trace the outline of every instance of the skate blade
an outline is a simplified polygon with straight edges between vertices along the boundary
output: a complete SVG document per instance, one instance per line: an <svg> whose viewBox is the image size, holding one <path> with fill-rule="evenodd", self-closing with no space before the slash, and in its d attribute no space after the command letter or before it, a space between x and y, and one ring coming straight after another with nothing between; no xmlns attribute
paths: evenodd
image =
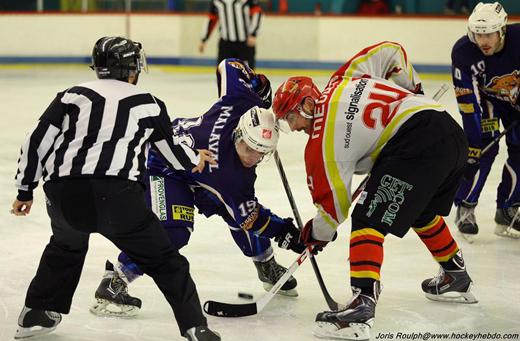
<svg viewBox="0 0 520 341"><path fill-rule="evenodd" d="M18 340L30 338L36 336L46 335L46 334L50 333L55 330L57 326L50 327L50 328L38 326L31 327L27 328L19 326L15 334L14 339Z"/></svg>
<svg viewBox="0 0 520 341"><path fill-rule="evenodd" d="M89 311L96 316L107 317L132 318L138 314L140 309L136 306L117 304L104 299L96 299L96 303L90 307Z"/></svg>
<svg viewBox="0 0 520 341"><path fill-rule="evenodd" d="M429 299L435 301L451 303L455 303L470 304L478 303L478 301L472 292L473 284L471 283L467 291L468 292L448 292L440 295L436 295L428 293L425 293L425 296Z"/></svg>
<svg viewBox="0 0 520 341"><path fill-rule="evenodd" d="M298 295L298 293L296 289L294 287L293 289L285 290L280 289L277 293L277 295L279 295L291 297L297 297ZM263 287L266 292L270 291L273 286L272 284L267 283L263 283Z"/></svg>
<svg viewBox="0 0 520 341"><path fill-rule="evenodd" d="M515 239L519 239L520 237L520 231L518 231L506 225L496 224L496 225L494 233L499 236L504 237Z"/></svg>
<svg viewBox="0 0 520 341"><path fill-rule="evenodd" d="M320 321L316 322L316 326L313 331L313 335L319 338L329 338L343 340L348 340L361 341L370 339L370 330L373 324L373 319L369 319L366 323L350 323L348 327L340 329L334 324L332 323Z"/></svg>
<svg viewBox="0 0 520 341"><path fill-rule="evenodd" d="M459 233L458 233L462 238L463 239L469 243L469 244L473 244L475 241L476 234L471 234L463 233L459 231Z"/></svg>

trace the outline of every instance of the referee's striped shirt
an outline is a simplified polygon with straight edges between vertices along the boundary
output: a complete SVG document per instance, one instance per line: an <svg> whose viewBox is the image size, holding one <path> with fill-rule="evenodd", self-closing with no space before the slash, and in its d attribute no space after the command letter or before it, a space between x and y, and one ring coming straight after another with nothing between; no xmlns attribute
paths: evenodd
<svg viewBox="0 0 520 341"><path fill-rule="evenodd" d="M226 41L235 42L245 42L249 36L256 36L260 26L262 12L257 0L212 0L210 5L209 20L203 32L202 41L206 42L218 21L221 38Z"/></svg>
<svg viewBox="0 0 520 341"><path fill-rule="evenodd" d="M22 147L15 180L18 191L18 200L25 201L32 199L32 192L41 177L46 181L69 177L103 177L112 176L135 181L139 181L144 170L151 142L174 169L190 169L198 164L200 158L197 152L184 144L176 144L173 139L170 120L164 103L149 93L141 91L137 86L122 81L105 79L81 84L59 93L40 118L38 124L29 135Z"/></svg>

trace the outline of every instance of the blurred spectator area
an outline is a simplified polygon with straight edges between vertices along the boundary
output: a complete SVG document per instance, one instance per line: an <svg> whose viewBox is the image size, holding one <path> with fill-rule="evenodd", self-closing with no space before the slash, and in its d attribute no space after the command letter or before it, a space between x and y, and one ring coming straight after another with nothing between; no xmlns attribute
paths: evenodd
<svg viewBox="0 0 520 341"><path fill-rule="evenodd" d="M87 11L91 12L108 11L142 11L165 12L174 11L197 12L206 12L209 7L209 0L0 0L0 11L59 11L72 12ZM277 13L286 11L290 14L349 14L356 13L362 0L258 0L264 11ZM387 0L391 13L416 14L428 14L439 15L444 13L448 0ZM500 0L507 12L512 15L520 15L520 0ZM478 0L467 0L470 10L475 6ZM456 5L459 0L454 0ZM493 2L485 0L483 2Z"/></svg>

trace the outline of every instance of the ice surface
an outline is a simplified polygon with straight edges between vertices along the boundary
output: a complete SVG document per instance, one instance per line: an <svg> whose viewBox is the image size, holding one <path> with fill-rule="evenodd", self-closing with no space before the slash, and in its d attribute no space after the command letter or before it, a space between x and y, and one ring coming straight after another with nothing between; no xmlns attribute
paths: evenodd
<svg viewBox="0 0 520 341"><path fill-rule="evenodd" d="M480 303L473 305L459 305L433 302L426 300L420 288L421 281L436 274L438 267L414 232L410 232L403 240L388 236L385 244L385 260L382 271L384 288L378 305L376 322L371 334L375 337L380 333L393 333L393 339L397 339L397 332L451 332L520 333L520 241L498 237L493 234L496 189L505 157L503 151L497 158L476 212L481 231L473 245L456 236L455 229L451 229L463 250L469 271L474 281ZM0 199L0 340L12 339L28 285L35 273L42 252L51 234L41 186L36 192L34 208L29 217L13 217L8 212L16 193L13 182L20 145L27 133L58 91L94 78L94 73L85 67L68 67L42 66L38 67L0 68L0 102L2 106L0 158L0 185L4 194ZM129 320L96 317L87 312L103 272L105 259L115 259L118 250L100 235L93 235L81 279L74 298L71 313L66 316L56 331L40 340L94 340L99 341L130 340L181 340L170 308L151 279L145 276L130 287L131 294L143 299L143 308L137 318ZM203 302L208 299L235 302L249 302L237 298L237 291L251 292L257 299L264 293L252 262L241 254L231 238L224 222L217 218L208 219L197 215L195 232L188 246L182 250L191 263L191 270ZM314 340L312 333L315 314L327 308L310 264L306 262L296 273L300 296L296 298L275 297L258 316L235 319L208 317L210 327L220 332L224 340L268 341L273 340ZM215 101L217 94L214 73L174 73L156 67L147 75L141 75L140 84L166 102L171 116L193 116L201 114ZM350 296L348 270L348 247L349 221L340 227L338 239L316 258L328 288L334 298L343 304ZM302 134L281 136L279 151L303 220L310 218L315 212L306 186L303 162L303 147L307 138ZM258 168L257 195L261 202L281 216L291 216L291 211L273 160ZM277 261L288 266L296 259L296 254L275 247ZM454 95L450 91L440 100L459 121ZM425 91L431 95L441 86L441 81L425 81ZM285 75L271 76L274 90L284 80ZM327 77L316 77L321 88ZM453 211L447 222L453 226L454 215Z"/></svg>

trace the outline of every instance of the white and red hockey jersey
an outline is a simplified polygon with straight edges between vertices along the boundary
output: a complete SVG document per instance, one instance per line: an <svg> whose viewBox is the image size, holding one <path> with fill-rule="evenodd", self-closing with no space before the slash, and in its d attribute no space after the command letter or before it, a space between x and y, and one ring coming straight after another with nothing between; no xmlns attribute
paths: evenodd
<svg viewBox="0 0 520 341"><path fill-rule="evenodd" d="M313 201L319 212L313 219L313 238L320 240L330 240L339 224L347 218L352 199L351 185L353 174L365 174L369 173L382 148L404 123L417 112L427 109L443 111L443 107L431 98L414 94L420 87L420 79L410 63L402 46L392 42L383 42L362 50L334 73L318 101L314 115L312 131L305 150L305 159L308 185Z"/></svg>

